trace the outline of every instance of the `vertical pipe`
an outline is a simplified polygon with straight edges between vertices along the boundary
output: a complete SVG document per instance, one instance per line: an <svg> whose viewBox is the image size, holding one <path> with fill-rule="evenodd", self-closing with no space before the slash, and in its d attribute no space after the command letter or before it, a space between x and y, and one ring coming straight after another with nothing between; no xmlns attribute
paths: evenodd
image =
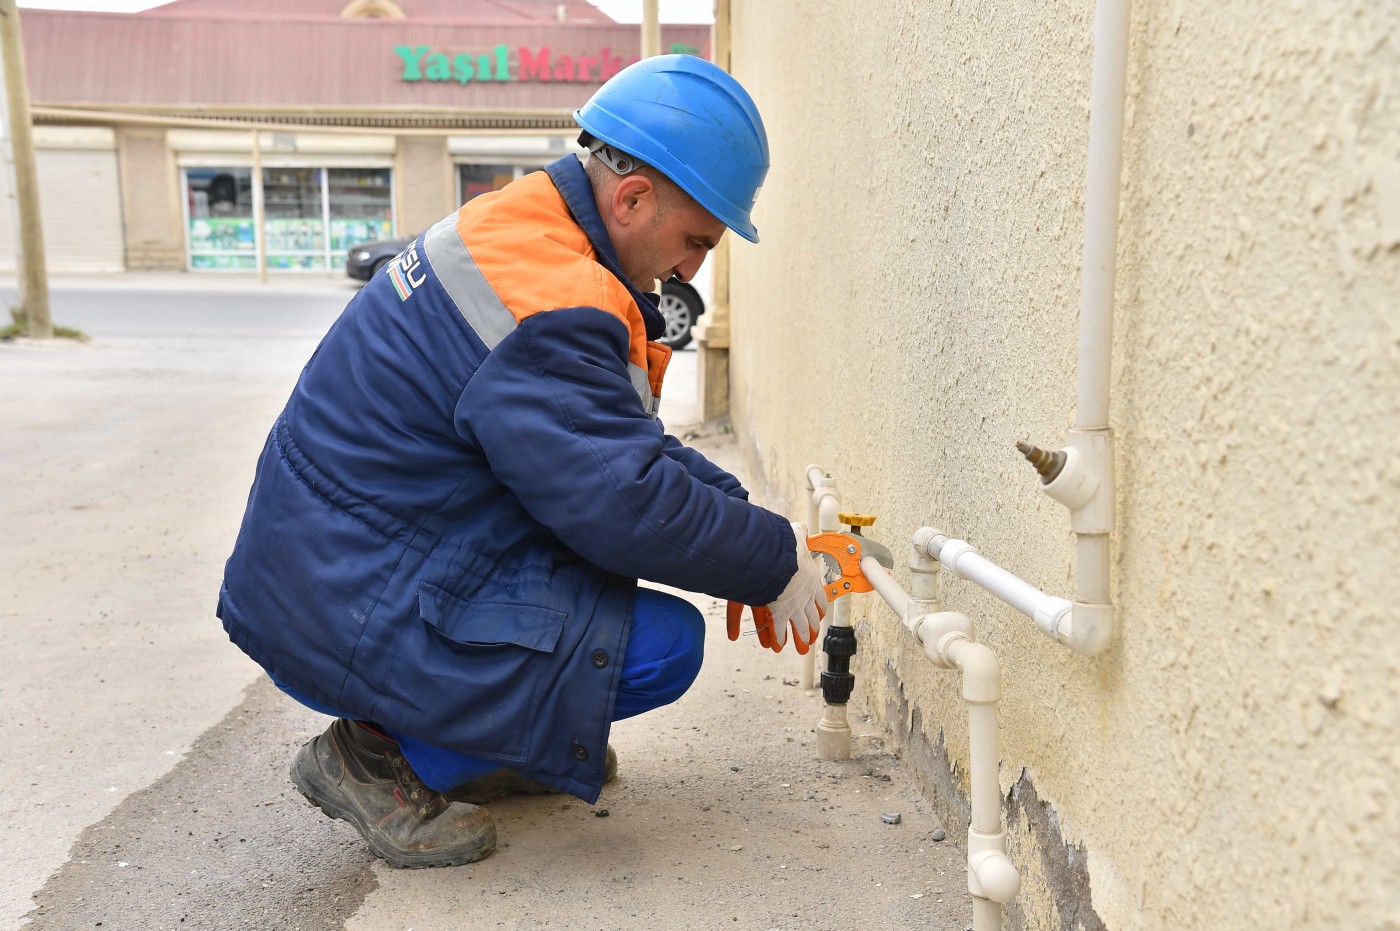
<svg viewBox="0 0 1400 931"><path fill-rule="evenodd" d="M1107 534L1078 533L1076 537L1076 602L1085 603L1106 604L1110 603L1109 590L1109 578L1110 540Z"/></svg>
<svg viewBox="0 0 1400 931"><path fill-rule="evenodd" d="M834 480L817 465L809 465L806 471L807 486L812 492L809 504L807 528L812 533L839 531L840 527L838 516L839 506ZM799 686L805 690L813 688L816 683L816 668L818 660L823 654L820 649L812 649L802 659ZM826 632L830 625L833 614L829 612L823 624L818 644L822 643ZM818 490L825 490L824 494L818 494Z"/></svg>
<svg viewBox="0 0 1400 931"><path fill-rule="evenodd" d="M1002 925L1002 908L1000 904L984 898L973 897L973 931L1001 931Z"/></svg>
<svg viewBox="0 0 1400 931"><path fill-rule="evenodd" d="M968 707L971 813L968 837L969 873L969 890L974 896L974 931L992 931L1001 927L1001 903L1015 895L1019 881L1014 868L1005 857L1005 833L1002 826L999 772L999 739L997 721L997 708L1000 696L1000 664L995 654L983 645L964 638L949 643L946 656L962 671L963 697Z"/></svg>
<svg viewBox="0 0 1400 931"><path fill-rule="evenodd" d="M819 649L813 649L802 657L799 679L799 686L803 691L812 689L815 684L817 654L821 653ZM806 525L810 532L815 532L818 526L819 514L818 504L814 494L809 494L808 500ZM808 486L811 491L815 491L813 468L808 470ZM819 635L826 633L824 628Z"/></svg>
<svg viewBox="0 0 1400 931"><path fill-rule="evenodd" d="M1109 394L1117 236L1121 169L1121 147L1125 96L1129 0L1098 0L1095 17L1085 216L1085 238L1080 309L1080 338L1075 428L1100 430L1109 426Z"/></svg>
<svg viewBox="0 0 1400 931"><path fill-rule="evenodd" d="M984 834L995 834L1001 831L1001 814L999 772L999 737L997 729L997 706L996 702L976 703L968 704L970 745L971 821L973 829Z"/></svg>
<svg viewBox="0 0 1400 931"><path fill-rule="evenodd" d="M851 730L848 719L846 702L835 703L824 701L822 716L818 724L816 742L817 758L821 760L848 760L851 756ZM851 600L849 596L839 599L830 606L828 632L832 629L850 630ZM827 691L827 684L824 678L823 687L824 699ZM809 657L815 656L818 651L814 649L808 652Z"/></svg>

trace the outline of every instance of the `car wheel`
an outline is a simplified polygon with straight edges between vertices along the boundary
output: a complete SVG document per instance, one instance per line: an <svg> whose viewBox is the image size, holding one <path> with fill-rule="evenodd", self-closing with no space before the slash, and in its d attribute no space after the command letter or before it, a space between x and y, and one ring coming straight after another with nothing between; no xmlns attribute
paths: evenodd
<svg viewBox="0 0 1400 931"><path fill-rule="evenodd" d="M692 338L691 331L700 314L702 307L698 298L687 289L664 283L659 303L659 308L665 321L665 330L659 342L674 350L681 349L690 343Z"/></svg>
<svg viewBox="0 0 1400 931"><path fill-rule="evenodd" d="M391 261L391 257L385 257L380 259L379 259L373 264L370 275L371 279L379 273L383 267Z"/></svg>

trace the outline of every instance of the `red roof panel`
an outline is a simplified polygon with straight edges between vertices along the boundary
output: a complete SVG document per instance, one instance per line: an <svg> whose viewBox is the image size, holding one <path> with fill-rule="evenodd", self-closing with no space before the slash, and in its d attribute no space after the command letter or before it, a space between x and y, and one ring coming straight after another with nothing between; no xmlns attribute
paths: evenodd
<svg viewBox="0 0 1400 931"><path fill-rule="evenodd" d="M563 7L565 23L610 24L616 22L605 13L584 0L393 0L394 4L411 20L459 23L559 23L559 9ZM338 19L350 0L173 0L135 15L146 16L156 15L189 18L312 19Z"/></svg>
<svg viewBox="0 0 1400 931"><path fill-rule="evenodd" d="M36 104L385 107L540 108L572 108L581 104L610 72L638 58L640 27L616 24L454 24L376 19L278 21L60 12L25 9L21 16L31 97ZM663 26L663 49L677 42L708 56L709 26ZM492 80L481 80L474 75L480 55L485 56ZM505 58L507 80L496 80L496 61ZM547 60L546 79L541 81L538 66Z"/></svg>

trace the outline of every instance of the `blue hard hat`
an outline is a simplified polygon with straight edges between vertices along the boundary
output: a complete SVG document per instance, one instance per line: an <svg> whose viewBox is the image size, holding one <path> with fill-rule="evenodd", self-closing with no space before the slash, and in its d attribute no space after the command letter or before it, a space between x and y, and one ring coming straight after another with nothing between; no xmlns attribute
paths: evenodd
<svg viewBox="0 0 1400 931"><path fill-rule="evenodd" d="M690 55L663 55L637 61L610 79L573 115L576 122L589 135L658 169L725 225L753 243L759 240L750 213L769 167L768 145L762 120L750 96L734 78L711 62Z"/></svg>

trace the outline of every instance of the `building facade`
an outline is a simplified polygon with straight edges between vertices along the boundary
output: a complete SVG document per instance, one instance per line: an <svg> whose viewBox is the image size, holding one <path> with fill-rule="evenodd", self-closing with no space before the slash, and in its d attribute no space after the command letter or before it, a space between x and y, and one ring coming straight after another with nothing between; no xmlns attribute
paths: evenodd
<svg viewBox="0 0 1400 931"><path fill-rule="evenodd" d="M1349 0L1291 4L1132 2L1110 410L1118 467L1111 584L1118 617L1111 648L1095 658L1072 653L973 583L941 573L941 605L965 613L1001 663L1001 791L1022 890L1007 908L1007 927L1050 930L1400 929L1400 792L1400 517L1400 5ZM752 92L767 122L774 164L754 214L763 242L731 246L731 363L734 424L771 502L805 514L805 466L817 462L835 476L845 508L880 516L866 532L902 555L915 528L937 526L1049 593L1073 597L1076 549L1065 509L1042 493L1015 440L1061 446L1074 416L1095 2L890 4L732 0L732 71ZM883 603L858 603L857 687L931 790L953 840L967 823L968 721L957 673L935 667Z"/></svg>
<svg viewBox="0 0 1400 931"><path fill-rule="evenodd" d="M335 271L356 242L416 234L466 200L576 149L571 113L606 79L639 57L639 28L616 23L585 2L400 0L247 0L177 0L138 15L25 10L22 17L49 266L54 273L148 269L207 271ZM708 55L708 26L663 26L663 49ZM0 268L14 269L13 217L0 224Z"/></svg>

